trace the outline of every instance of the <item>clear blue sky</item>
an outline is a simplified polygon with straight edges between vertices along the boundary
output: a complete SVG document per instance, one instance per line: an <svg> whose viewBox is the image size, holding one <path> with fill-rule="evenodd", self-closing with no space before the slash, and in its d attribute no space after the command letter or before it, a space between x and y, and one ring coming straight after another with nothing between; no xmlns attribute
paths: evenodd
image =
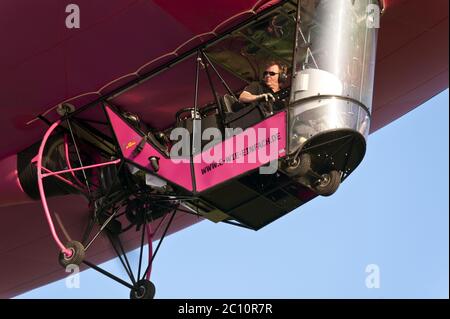
<svg viewBox="0 0 450 319"><path fill-rule="evenodd" d="M157 289L156 298L449 298L449 91L446 90L423 105L370 136L367 153L363 162L332 197L317 198L257 232L205 221L166 238L156 258L152 274ZM18 298L128 298L130 290L91 270L81 273L79 289L66 289L64 279L24 294ZM380 289L368 289L365 284L368 274L365 270L368 264L376 264L380 271ZM102 265L107 269L120 273L126 278L118 261L114 260ZM134 252L132 262L137 263L138 255Z"/></svg>

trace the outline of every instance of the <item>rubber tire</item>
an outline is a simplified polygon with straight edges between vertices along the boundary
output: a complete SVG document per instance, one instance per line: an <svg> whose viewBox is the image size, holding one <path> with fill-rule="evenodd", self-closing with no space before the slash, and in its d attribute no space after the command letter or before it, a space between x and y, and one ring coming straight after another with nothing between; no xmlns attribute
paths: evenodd
<svg viewBox="0 0 450 319"><path fill-rule="evenodd" d="M60 252L59 257L59 263L65 268L69 265L73 264L78 266L81 264L85 257L85 252L83 244L77 241L71 241L66 244L67 248L72 250L73 252L72 256L69 258L65 257L64 253Z"/></svg>
<svg viewBox="0 0 450 319"><path fill-rule="evenodd" d="M152 299L154 298L156 289L154 284L150 281L143 279L144 280L140 280L135 284L137 284L137 288L132 289L130 292L130 299ZM138 293L139 288L143 288L143 293L141 290L141 294Z"/></svg>
<svg viewBox="0 0 450 319"><path fill-rule="evenodd" d="M323 196L329 196L335 193L339 186L341 181L340 173L335 170L333 170L326 174L321 175L327 179L326 181L313 186L313 190L314 190L316 194Z"/></svg>
<svg viewBox="0 0 450 319"><path fill-rule="evenodd" d="M306 153L302 153L298 158L298 162L299 161L298 165L293 167L288 167L286 170L290 175L295 176L303 176L307 175L307 174L311 168L311 162L312 162L310 154Z"/></svg>

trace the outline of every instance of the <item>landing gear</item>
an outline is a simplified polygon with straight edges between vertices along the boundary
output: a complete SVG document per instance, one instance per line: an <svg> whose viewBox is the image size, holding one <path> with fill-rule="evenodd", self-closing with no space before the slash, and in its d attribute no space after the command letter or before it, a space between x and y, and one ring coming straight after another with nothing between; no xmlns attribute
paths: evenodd
<svg viewBox="0 0 450 319"><path fill-rule="evenodd" d="M139 280L136 284L136 285L130 292L130 299L153 299L155 295L155 286L151 281L144 279L143 280Z"/></svg>
<svg viewBox="0 0 450 319"><path fill-rule="evenodd" d="M328 173L324 174L321 175L321 176L312 187L312 188L318 195L325 196L329 196L335 193L339 186L341 181L341 177L339 172L335 170L333 170Z"/></svg>
<svg viewBox="0 0 450 319"><path fill-rule="evenodd" d="M286 169L290 175L299 176L305 176L311 169L311 158L310 154L306 153L303 153L295 159L294 160L291 165L286 168Z"/></svg>
<svg viewBox="0 0 450 319"><path fill-rule="evenodd" d="M84 245L77 241L71 241L66 244L66 248L70 250L73 254L69 257L67 257L62 251L59 255L59 262L64 268L68 266L69 265L73 264L78 266L82 263L85 257L85 250Z"/></svg>
<svg viewBox="0 0 450 319"><path fill-rule="evenodd" d="M296 178L298 182L310 188L317 194L323 196L329 196L336 192L341 182L341 175L338 170L330 168L322 168L325 166L319 164L319 161L313 161L313 156L308 153L302 153L289 163L285 170L289 175Z"/></svg>

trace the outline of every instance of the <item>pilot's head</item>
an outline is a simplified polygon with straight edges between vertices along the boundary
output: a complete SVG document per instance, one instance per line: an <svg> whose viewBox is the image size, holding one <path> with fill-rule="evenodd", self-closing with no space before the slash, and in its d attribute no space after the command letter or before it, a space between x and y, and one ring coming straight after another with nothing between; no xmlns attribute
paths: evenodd
<svg viewBox="0 0 450 319"><path fill-rule="evenodd" d="M279 63L275 61L269 61L265 66L265 68L263 74L263 82L275 92L279 91L280 89L280 85L284 81L286 76L284 73L284 66Z"/></svg>

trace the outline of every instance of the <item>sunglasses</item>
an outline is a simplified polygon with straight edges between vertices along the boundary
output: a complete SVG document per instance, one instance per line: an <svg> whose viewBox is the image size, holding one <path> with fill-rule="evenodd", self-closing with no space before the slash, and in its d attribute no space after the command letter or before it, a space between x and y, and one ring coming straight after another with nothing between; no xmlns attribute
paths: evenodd
<svg viewBox="0 0 450 319"><path fill-rule="evenodd" d="M268 75L273 76L277 74L280 74L275 72L270 71L266 71L263 73L263 77L266 77Z"/></svg>

